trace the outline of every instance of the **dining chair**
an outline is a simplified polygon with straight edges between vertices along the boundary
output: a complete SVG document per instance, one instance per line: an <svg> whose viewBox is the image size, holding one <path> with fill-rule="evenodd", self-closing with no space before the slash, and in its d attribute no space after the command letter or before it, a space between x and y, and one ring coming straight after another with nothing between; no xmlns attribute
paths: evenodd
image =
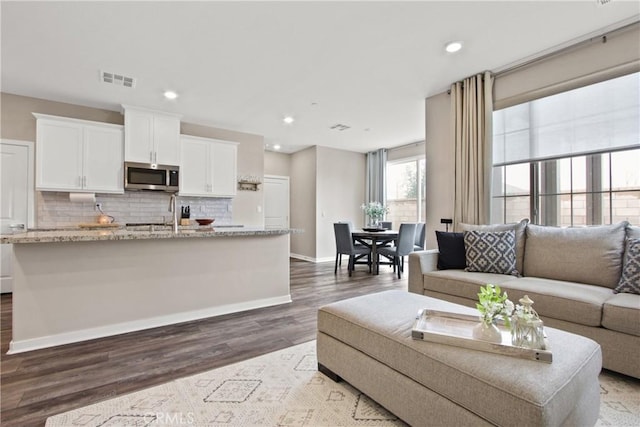
<svg viewBox="0 0 640 427"><path fill-rule="evenodd" d="M371 248L364 245L355 246L353 240L351 228L348 223L334 223L334 231L336 243L336 257L334 269L334 274L337 274L338 263L341 262L342 255L349 255L348 270L349 276L352 276L352 273L358 260L366 256L368 261L366 263L369 267L369 272L371 272L372 265L371 260Z"/></svg>
<svg viewBox="0 0 640 427"><path fill-rule="evenodd" d="M402 223L399 228L398 237L396 241L396 245L392 247L382 247L377 250L377 254L389 257L393 260L394 265L397 270L398 278L401 278L404 262L404 257L413 251L414 241L415 243L416 223ZM376 260L376 268L378 268L378 260Z"/></svg>
<svg viewBox="0 0 640 427"><path fill-rule="evenodd" d="M425 246L426 230L426 224L424 223L417 223L416 228L415 234L414 251L424 250Z"/></svg>
<svg viewBox="0 0 640 427"><path fill-rule="evenodd" d="M390 221L382 221L379 223L381 228L388 230L391 230L392 228L392 222Z"/></svg>

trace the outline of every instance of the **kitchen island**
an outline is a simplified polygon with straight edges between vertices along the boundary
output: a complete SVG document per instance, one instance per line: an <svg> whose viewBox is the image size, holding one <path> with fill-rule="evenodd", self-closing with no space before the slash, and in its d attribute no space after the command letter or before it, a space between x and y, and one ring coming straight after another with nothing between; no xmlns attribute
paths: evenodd
<svg viewBox="0 0 640 427"><path fill-rule="evenodd" d="M122 229L34 231L0 237L0 243L13 243L14 257L13 312L13 333L9 353L16 353L246 310L291 302L289 286L289 235L301 230L284 229L230 228L215 229L207 227L200 229L185 229L176 233L167 230L151 231Z"/></svg>

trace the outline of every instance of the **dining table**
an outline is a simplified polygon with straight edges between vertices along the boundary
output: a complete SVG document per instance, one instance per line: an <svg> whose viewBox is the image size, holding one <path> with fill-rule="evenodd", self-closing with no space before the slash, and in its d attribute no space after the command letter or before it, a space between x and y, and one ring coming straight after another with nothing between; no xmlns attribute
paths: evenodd
<svg viewBox="0 0 640 427"><path fill-rule="evenodd" d="M372 270L374 275L379 273L379 261L377 253L377 248L388 245L389 244L398 238L398 231L383 229L361 229L361 230L352 230L352 237L355 242L359 243L371 248L372 254L371 253L372 259L375 264L375 268Z"/></svg>

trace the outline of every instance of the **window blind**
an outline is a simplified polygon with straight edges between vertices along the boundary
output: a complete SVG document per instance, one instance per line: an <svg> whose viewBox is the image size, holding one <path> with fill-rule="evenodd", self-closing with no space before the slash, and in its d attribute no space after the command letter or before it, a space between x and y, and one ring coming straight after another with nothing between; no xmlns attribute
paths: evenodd
<svg viewBox="0 0 640 427"><path fill-rule="evenodd" d="M631 74L499 110L493 112L493 165L497 166L622 150L640 147L640 73Z"/></svg>

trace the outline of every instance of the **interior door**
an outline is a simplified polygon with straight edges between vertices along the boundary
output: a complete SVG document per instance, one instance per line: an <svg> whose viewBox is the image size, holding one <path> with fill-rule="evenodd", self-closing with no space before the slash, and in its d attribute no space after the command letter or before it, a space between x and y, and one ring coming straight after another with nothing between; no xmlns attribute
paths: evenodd
<svg viewBox="0 0 640 427"><path fill-rule="evenodd" d="M265 228L289 228L289 177L275 176L265 176L264 181L265 207L264 211L265 219Z"/></svg>
<svg viewBox="0 0 640 427"><path fill-rule="evenodd" d="M30 212L29 205L29 195L32 184L30 177L33 173L33 167L31 161L32 145L26 144L11 144L3 141L0 145L0 195L1 199L0 210L0 234L9 234L27 229ZM13 280L12 261L12 245L2 244L0 248L0 293L11 292Z"/></svg>

